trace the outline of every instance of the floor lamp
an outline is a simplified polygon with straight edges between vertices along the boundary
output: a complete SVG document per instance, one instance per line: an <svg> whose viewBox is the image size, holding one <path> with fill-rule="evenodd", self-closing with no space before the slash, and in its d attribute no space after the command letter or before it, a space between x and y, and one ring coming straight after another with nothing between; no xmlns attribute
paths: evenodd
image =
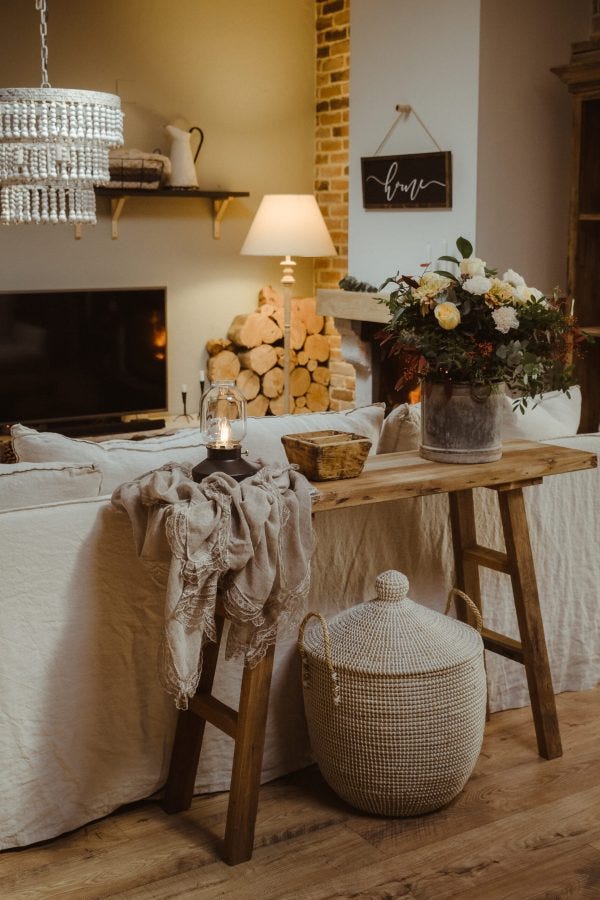
<svg viewBox="0 0 600 900"><path fill-rule="evenodd" d="M283 294L284 298L284 407L286 412L292 412L290 392L291 330L291 302L293 286L295 282L294 273L295 262L292 257L336 256L336 251L314 196L299 194L264 195L241 250L241 254L281 257Z"/></svg>

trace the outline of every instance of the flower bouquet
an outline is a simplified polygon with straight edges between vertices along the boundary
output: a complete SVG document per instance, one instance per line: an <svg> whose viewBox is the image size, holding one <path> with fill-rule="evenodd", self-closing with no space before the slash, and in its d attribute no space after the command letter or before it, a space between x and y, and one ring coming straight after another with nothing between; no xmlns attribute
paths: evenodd
<svg viewBox="0 0 600 900"><path fill-rule="evenodd" d="M574 384L573 355L585 338L575 324L574 318L561 309L557 298L548 299L537 289L527 285L523 277L510 268L501 277L482 260L473 256L473 246L462 236L455 242L461 259L451 256L440 257L456 271L426 271L418 278L397 275L386 280L381 290L391 283L397 286L383 302L389 307L391 317L384 329L384 342L393 341L392 352L402 355L406 367L398 386L419 376L427 382L460 383L484 387L505 383L521 410L543 391L555 389L566 391Z"/></svg>

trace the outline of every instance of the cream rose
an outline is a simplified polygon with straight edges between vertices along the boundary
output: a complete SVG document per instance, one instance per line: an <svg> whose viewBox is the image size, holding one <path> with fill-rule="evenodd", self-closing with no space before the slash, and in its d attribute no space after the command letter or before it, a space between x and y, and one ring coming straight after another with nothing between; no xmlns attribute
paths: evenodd
<svg viewBox="0 0 600 900"><path fill-rule="evenodd" d="M485 272L486 262L476 257L470 257L470 258L462 260L459 265L461 274L471 278L478 276L485 276Z"/></svg>
<svg viewBox="0 0 600 900"><path fill-rule="evenodd" d="M450 279L433 272L425 273L420 279L418 288L412 290L413 296L421 300L424 299L432 298L447 290L451 283Z"/></svg>
<svg viewBox="0 0 600 900"><path fill-rule="evenodd" d="M492 278L490 287L486 294L487 298L491 301L497 304L503 304L511 302L514 297L514 287L509 283L497 278Z"/></svg>
<svg viewBox="0 0 600 900"><path fill-rule="evenodd" d="M460 312L456 304L448 301L437 304L434 310L434 314L441 327L446 330L451 330L457 327L461 320Z"/></svg>

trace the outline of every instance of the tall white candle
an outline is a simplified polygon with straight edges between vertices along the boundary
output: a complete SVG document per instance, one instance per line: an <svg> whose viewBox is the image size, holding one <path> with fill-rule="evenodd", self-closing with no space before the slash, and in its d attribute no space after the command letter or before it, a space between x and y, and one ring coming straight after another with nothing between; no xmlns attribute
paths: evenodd
<svg viewBox="0 0 600 900"><path fill-rule="evenodd" d="M181 387L181 393L187 393L187 384L182 384Z"/></svg>
<svg viewBox="0 0 600 900"><path fill-rule="evenodd" d="M199 382L203 383L205 380L205 374L203 370L200 370L199 373Z"/></svg>
<svg viewBox="0 0 600 900"><path fill-rule="evenodd" d="M430 263L432 258L431 253L432 246L430 242L429 241L426 245L426 258L425 262Z"/></svg>

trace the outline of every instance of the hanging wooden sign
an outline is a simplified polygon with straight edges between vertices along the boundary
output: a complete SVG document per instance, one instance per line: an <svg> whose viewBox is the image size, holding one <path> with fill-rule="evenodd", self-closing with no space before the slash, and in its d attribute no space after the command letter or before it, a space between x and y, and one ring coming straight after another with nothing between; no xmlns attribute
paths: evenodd
<svg viewBox="0 0 600 900"><path fill-rule="evenodd" d="M364 209L449 209L452 205L452 176L450 151L436 152L390 156L361 157L363 204Z"/></svg>

